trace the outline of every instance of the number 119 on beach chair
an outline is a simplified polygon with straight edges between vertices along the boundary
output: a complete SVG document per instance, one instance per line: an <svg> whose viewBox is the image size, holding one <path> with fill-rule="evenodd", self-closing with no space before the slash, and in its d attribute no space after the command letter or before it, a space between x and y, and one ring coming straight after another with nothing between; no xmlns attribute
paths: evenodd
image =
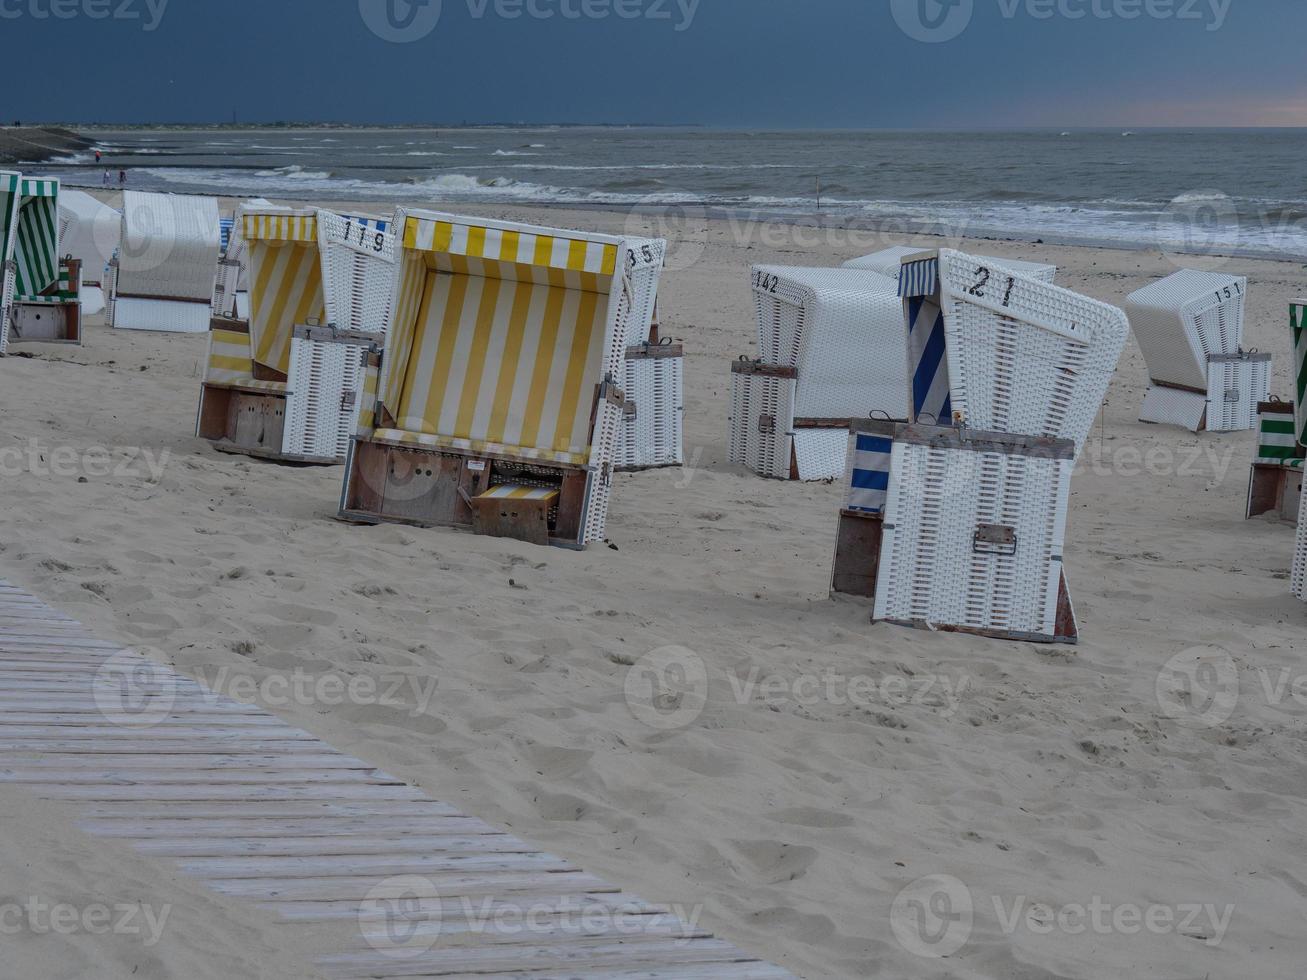
<svg viewBox="0 0 1307 980"><path fill-rule="evenodd" d="M248 252L251 312L248 321L216 316L212 322L209 356L197 422L197 435L211 441L219 450L286 462L334 464L344 460L364 402L364 377L369 354L379 350L394 285L395 242L384 221L370 218L347 218L323 211L247 206L240 211L231 241L243 241Z"/></svg>
<svg viewBox="0 0 1307 980"><path fill-rule="evenodd" d="M666 246L661 240L619 238L427 212L399 211L395 231L403 236L396 272L398 286L383 355L369 365L377 393L352 446L340 509L342 519L365 523L391 522L462 527L484 534L576 548L604 540L618 431L627 411L622 385L628 348L647 338Z"/></svg>
<svg viewBox="0 0 1307 980"><path fill-rule="evenodd" d="M904 302L911 423L863 420L853 426L832 578L832 593L873 598L875 619L909 626L1042 642L1076 643L1079 631L1062 563L1072 470L1101 405L1130 329L1123 311L959 252L943 250L905 256L898 286Z"/></svg>

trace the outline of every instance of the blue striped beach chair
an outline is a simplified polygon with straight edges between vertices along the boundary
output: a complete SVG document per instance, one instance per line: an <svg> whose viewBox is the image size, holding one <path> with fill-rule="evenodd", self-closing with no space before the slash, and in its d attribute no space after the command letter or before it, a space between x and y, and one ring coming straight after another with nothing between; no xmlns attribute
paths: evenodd
<svg viewBox="0 0 1307 980"><path fill-rule="evenodd" d="M350 450L339 515L346 521L464 527L485 534L580 549L605 537L617 432L627 408L621 385L627 349L648 334L666 247L662 240L615 237L419 211L397 211L393 228L400 244L395 270L397 284L381 357L369 365L367 388L377 391Z"/></svg>
<svg viewBox="0 0 1307 980"><path fill-rule="evenodd" d="M874 619L910 626L1040 642L1075 643L1080 635L1062 562L1072 470L1101 404L1130 328L1122 311L966 254L942 250L904 255L898 281L903 307L912 418L908 423L866 420L853 425L832 577L832 592L874 599Z"/></svg>
<svg viewBox="0 0 1307 980"><path fill-rule="evenodd" d="M382 219L341 217L325 211L245 205L229 240L246 248L249 280L249 317L214 316L210 332L210 347L195 431L221 451L286 462L336 464L344 460L361 411L367 357L378 350L393 288L395 244Z"/></svg>

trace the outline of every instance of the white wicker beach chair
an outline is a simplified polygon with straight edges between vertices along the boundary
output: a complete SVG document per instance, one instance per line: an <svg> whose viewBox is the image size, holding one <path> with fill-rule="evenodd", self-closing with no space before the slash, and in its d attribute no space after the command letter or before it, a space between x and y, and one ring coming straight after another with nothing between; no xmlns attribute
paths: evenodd
<svg viewBox="0 0 1307 980"><path fill-rule="evenodd" d="M117 211L85 192L63 188L58 199L60 222L59 253L81 261L83 287L102 287L106 278L106 270L120 246L121 240L122 217Z"/></svg>
<svg viewBox="0 0 1307 980"><path fill-rule="evenodd" d="M1307 602L1307 493L1301 496L1296 538L1295 552L1291 569L1291 591L1299 600Z"/></svg>
<svg viewBox="0 0 1307 980"><path fill-rule="evenodd" d="M898 288L904 298L913 424L861 420L852 427L831 591L875 598L874 618L926 628L1046 642L1077 642L1078 629L1062 564L1071 475L1124 345L1129 326L1122 311L965 254L946 250L905 256Z"/></svg>
<svg viewBox="0 0 1307 980"><path fill-rule="evenodd" d="M991 265L974 256L946 249L905 258L899 286L908 323L909 372L912 379L914 420L956 424L981 430L1072 440L1079 456L1098 414L1130 330L1122 310L1062 288Z"/></svg>
<svg viewBox="0 0 1307 980"><path fill-rule="evenodd" d="M620 386L628 348L647 336L666 246L661 240L619 238L419 211L396 213L395 234L403 242L396 265L397 290L381 359L369 359L368 385L378 396L365 410L349 459L339 515L346 521L468 527L479 533L578 548L605 538L617 433L626 409Z"/></svg>
<svg viewBox="0 0 1307 980"><path fill-rule="evenodd" d="M220 450L280 461L332 464L343 461L362 409L365 362L369 351L378 349L394 280L395 243L380 219L346 219L323 211L246 205L240 210L231 242L242 241L247 249L251 284L249 321L217 316L212 321L209 356L197 420L197 435L211 441ZM366 227L366 247L355 244L350 228ZM373 317L366 331L355 326L369 310Z"/></svg>
<svg viewBox="0 0 1307 980"><path fill-rule="evenodd" d="M20 183L21 198L15 226L14 281L8 336L0 340L0 349L7 343L26 341L81 344L80 260L61 258L59 237L61 224L59 217L60 183L56 179L24 177Z"/></svg>
<svg viewBox="0 0 1307 980"><path fill-rule="evenodd" d="M923 249L917 246L891 246L881 251L845 262L843 268L867 270L879 273L897 281L901 272L903 259L909 256L922 253ZM983 256L974 256L978 261L990 266L1002 268L1041 281L1051 283L1055 281L1058 269L1056 265L1003 258Z"/></svg>
<svg viewBox="0 0 1307 980"><path fill-rule="evenodd" d="M645 342L627 349L623 390L630 408L619 427L614 459L617 470L632 471L684 465L683 433L684 403L684 347L668 339L661 342Z"/></svg>
<svg viewBox="0 0 1307 980"><path fill-rule="evenodd" d="M910 399L903 369L906 358L902 308L893 281L875 273L859 270L758 266L750 272L758 319L758 359L741 358L732 365L732 411L730 423L730 461L764 476L781 479L822 480L838 478L845 471L850 421L876 412L895 419L904 419Z"/></svg>
<svg viewBox="0 0 1307 980"><path fill-rule="evenodd" d="M121 329L200 333L209 330L217 265L220 252L220 231L217 201L213 198L125 191L121 248L110 274L114 291L110 301L111 326Z"/></svg>
<svg viewBox="0 0 1307 980"><path fill-rule="evenodd" d="M229 318L248 319L248 246L234 218L233 225L227 232L225 245L219 262L215 281L211 316Z"/></svg>
<svg viewBox="0 0 1307 980"><path fill-rule="evenodd" d="M1194 431L1242 431L1256 428L1258 405L1268 399L1272 356L1242 351L1247 282L1243 277L1184 269L1135 292L1125 302L1130 321L1145 358L1152 385L1146 394L1141 421L1180 425Z"/></svg>

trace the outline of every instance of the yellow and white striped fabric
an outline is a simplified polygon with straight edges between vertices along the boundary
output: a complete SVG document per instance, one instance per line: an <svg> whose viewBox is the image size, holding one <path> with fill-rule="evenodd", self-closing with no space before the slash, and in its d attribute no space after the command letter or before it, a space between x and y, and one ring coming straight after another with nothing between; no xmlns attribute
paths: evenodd
<svg viewBox="0 0 1307 980"><path fill-rule="evenodd" d="M265 367L283 374L289 371L291 342L294 326L325 320L325 309L316 216L312 213L244 213L241 227L249 248L250 306L250 332L253 359Z"/></svg>
<svg viewBox="0 0 1307 980"><path fill-rule="evenodd" d="M248 334L240 331L212 329L209 354L205 377L206 382L217 384L238 384L252 380L253 365Z"/></svg>
<svg viewBox="0 0 1307 980"><path fill-rule="evenodd" d="M447 446L579 464L589 463L592 403L602 372L609 297L601 293L517 279L437 272L428 273L411 329L411 338L398 387L388 387L397 424L402 431L436 437Z"/></svg>
<svg viewBox="0 0 1307 980"><path fill-rule="evenodd" d="M376 410L377 394L379 386L379 367L368 363L364 373L357 433L360 437L366 437L371 435L376 426Z"/></svg>
<svg viewBox="0 0 1307 980"><path fill-rule="evenodd" d="M405 222L404 248L437 255L483 259L518 267L517 275L539 281L582 288L582 274L588 276L590 288L607 293L617 266L618 246L612 242L461 223L409 215Z"/></svg>
<svg viewBox="0 0 1307 980"><path fill-rule="evenodd" d="M478 499L530 500L535 501L552 501L560 497L560 491L554 488L546 488L509 484L504 484L495 487L479 495Z"/></svg>

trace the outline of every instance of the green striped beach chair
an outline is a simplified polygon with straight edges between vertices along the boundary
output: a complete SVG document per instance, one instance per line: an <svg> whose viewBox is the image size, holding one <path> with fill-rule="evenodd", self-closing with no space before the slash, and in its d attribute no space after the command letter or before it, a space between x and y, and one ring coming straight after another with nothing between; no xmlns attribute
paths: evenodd
<svg viewBox="0 0 1307 980"><path fill-rule="evenodd" d="M59 181L51 178L24 177L20 181L18 210L14 231L14 294L6 341L31 341L80 343L80 261L61 262L59 246Z"/></svg>
<svg viewBox="0 0 1307 980"><path fill-rule="evenodd" d="M1294 403L1274 400L1258 404L1259 446L1252 468L1246 515L1249 519L1271 513L1290 523L1297 521L1302 487L1304 458L1307 451L1299 440Z"/></svg>

